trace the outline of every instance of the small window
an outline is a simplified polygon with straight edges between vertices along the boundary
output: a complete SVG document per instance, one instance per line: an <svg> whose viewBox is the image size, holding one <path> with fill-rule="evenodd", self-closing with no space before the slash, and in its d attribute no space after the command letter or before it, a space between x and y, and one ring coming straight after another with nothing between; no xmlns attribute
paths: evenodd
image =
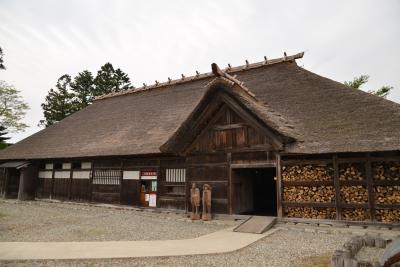
<svg viewBox="0 0 400 267"><path fill-rule="evenodd" d="M52 163L49 163L45 164L45 169L48 170L52 170L53 168L53 164Z"/></svg>
<svg viewBox="0 0 400 267"><path fill-rule="evenodd" d="M62 163L54 163L54 169L58 170L62 169Z"/></svg>
<svg viewBox="0 0 400 267"><path fill-rule="evenodd" d="M62 169L66 169L67 170L71 169L71 163L63 163L62 165Z"/></svg>
<svg viewBox="0 0 400 267"><path fill-rule="evenodd" d="M76 170L77 169L81 169L82 167L82 163L80 162L75 162L73 163L72 164L72 169Z"/></svg>
<svg viewBox="0 0 400 267"><path fill-rule="evenodd" d="M186 170L184 169L166 169L166 182L173 182L180 183L184 183L186 179Z"/></svg>
<svg viewBox="0 0 400 267"><path fill-rule="evenodd" d="M46 169L46 164L42 163L43 164L39 164L39 169L43 170Z"/></svg>

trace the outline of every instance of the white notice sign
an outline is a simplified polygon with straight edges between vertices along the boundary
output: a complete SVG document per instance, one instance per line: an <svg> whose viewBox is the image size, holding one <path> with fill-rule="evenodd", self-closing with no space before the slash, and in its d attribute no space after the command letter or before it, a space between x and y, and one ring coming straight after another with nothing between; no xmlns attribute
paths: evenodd
<svg viewBox="0 0 400 267"><path fill-rule="evenodd" d="M149 200L149 194L145 194L145 201L148 202Z"/></svg>
<svg viewBox="0 0 400 267"><path fill-rule="evenodd" d="M149 205L151 207L156 207L156 194L150 194Z"/></svg>

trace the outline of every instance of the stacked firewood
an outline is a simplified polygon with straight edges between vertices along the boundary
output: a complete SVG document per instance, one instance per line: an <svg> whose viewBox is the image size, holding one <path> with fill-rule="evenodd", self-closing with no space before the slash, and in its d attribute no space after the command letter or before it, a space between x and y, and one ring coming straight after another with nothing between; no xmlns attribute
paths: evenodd
<svg viewBox="0 0 400 267"><path fill-rule="evenodd" d="M336 217L336 212L335 208L322 208L302 207L286 207L285 209L285 213L287 217L303 218L324 219L335 219Z"/></svg>
<svg viewBox="0 0 400 267"><path fill-rule="evenodd" d="M342 164L340 165L339 174L339 179L342 180L363 180L365 177L362 166L355 164Z"/></svg>
<svg viewBox="0 0 400 267"><path fill-rule="evenodd" d="M385 222L399 222L400 220L400 210L398 209L394 210L390 209L382 209L380 210L376 210L376 218L378 221Z"/></svg>
<svg viewBox="0 0 400 267"><path fill-rule="evenodd" d="M282 177L283 181L328 181L333 179L333 168L328 166L308 165L296 165L292 166L282 166Z"/></svg>
<svg viewBox="0 0 400 267"><path fill-rule="evenodd" d="M396 162L392 161L390 162L376 162L372 164L373 174L373 178L377 180L384 180L399 181L400 179L400 162Z"/></svg>
<svg viewBox="0 0 400 267"><path fill-rule="evenodd" d="M288 187L284 187L284 201L295 202L335 202L335 190L333 186L290 186Z"/></svg>
<svg viewBox="0 0 400 267"><path fill-rule="evenodd" d="M360 208L356 208L358 209L346 209L342 210L342 219L347 220L357 221L361 221L370 219L369 213L368 210Z"/></svg>
<svg viewBox="0 0 400 267"><path fill-rule="evenodd" d="M374 188L375 194L375 200L377 204L400 204L400 186L377 186Z"/></svg>
<svg viewBox="0 0 400 267"><path fill-rule="evenodd" d="M362 186L344 186L340 188L341 201L345 203L355 203L359 204L368 202L368 192L366 187Z"/></svg>

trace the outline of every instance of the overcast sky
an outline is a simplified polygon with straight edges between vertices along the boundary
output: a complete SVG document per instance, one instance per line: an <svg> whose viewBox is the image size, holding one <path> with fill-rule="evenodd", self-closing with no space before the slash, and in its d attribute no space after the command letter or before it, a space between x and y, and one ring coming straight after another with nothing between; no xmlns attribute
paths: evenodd
<svg viewBox="0 0 400 267"><path fill-rule="evenodd" d="M196 70L208 72L213 61L224 67L229 63L242 66L247 58L251 62L261 61L265 55L270 58L281 57L285 51L289 54L305 51L305 57L297 63L311 71L341 82L366 73L372 77L364 90L375 89L383 85L391 85L395 87L389 99L400 103L400 1L347 1L232 1L124 1L120 0L94 1L76 0L42 1L0 0L0 45L4 50L6 70L0 72L0 79L16 86L30 106L25 122L31 126L23 133L11 134L13 143L39 130L36 125L42 117L41 105L48 90L53 87L60 76L66 73L73 76L86 68L94 73L107 61L128 73L134 85L139 86L144 82L151 84L154 80L165 81L167 77L178 78L182 72L187 76L194 74Z"/></svg>

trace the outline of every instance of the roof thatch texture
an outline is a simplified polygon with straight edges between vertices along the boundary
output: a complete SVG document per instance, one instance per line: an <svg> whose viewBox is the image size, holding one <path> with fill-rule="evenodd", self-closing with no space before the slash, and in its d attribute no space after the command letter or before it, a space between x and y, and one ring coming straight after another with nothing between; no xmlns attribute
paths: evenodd
<svg viewBox="0 0 400 267"><path fill-rule="evenodd" d="M290 136L297 140L288 146L286 152L301 153L354 152L400 150L400 105L395 103L359 90L351 89L342 84L310 72L298 66L292 58L288 60L278 60L272 64L261 64L251 67L241 67L230 71L255 95L258 105L249 105L259 114L264 113L265 118L278 118L281 123L275 124L278 132L290 128ZM103 97L88 107L0 152L0 159L26 159L82 157L145 154L160 153L160 146L172 137L210 89L207 85L216 77L208 74L143 90L126 92L120 95ZM243 97L243 103L249 100Z"/></svg>

